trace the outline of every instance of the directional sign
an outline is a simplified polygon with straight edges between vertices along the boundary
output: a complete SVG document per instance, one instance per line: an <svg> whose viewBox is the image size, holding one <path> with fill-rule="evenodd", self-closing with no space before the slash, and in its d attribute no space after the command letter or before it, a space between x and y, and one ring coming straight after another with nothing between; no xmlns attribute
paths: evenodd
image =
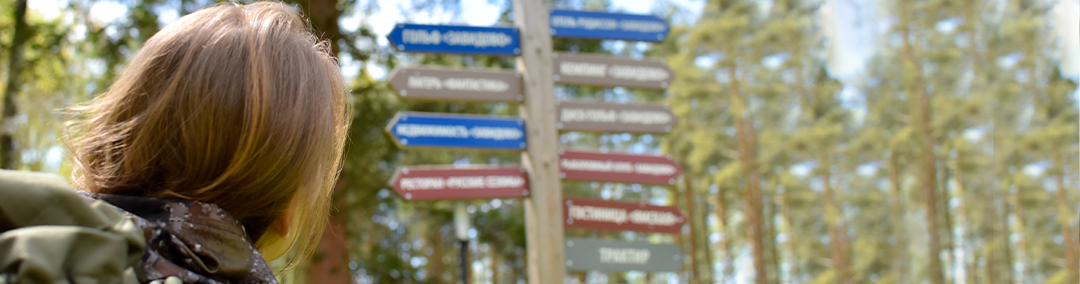
<svg viewBox="0 0 1080 284"><path fill-rule="evenodd" d="M517 102L523 100L521 78L515 71L493 71L463 70L423 67L397 67L389 76L388 80L393 89L402 97L410 99L443 100L465 100Z"/></svg>
<svg viewBox="0 0 1080 284"><path fill-rule="evenodd" d="M565 227L598 230L632 231L676 234L681 232L685 219L677 207L669 206L657 206L638 203L586 199L579 199L569 198L564 200L563 213Z"/></svg>
<svg viewBox="0 0 1080 284"><path fill-rule="evenodd" d="M429 25L407 24L397 24L388 36L393 47L399 51L406 52L501 55L513 56L520 53L519 32L514 28Z"/></svg>
<svg viewBox="0 0 1080 284"><path fill-rule="evenodd" d="M464 168L457 168L445 166L410 166L398 168L390 180L390 184L405 200L437 200L460 199L513 198L527 197L529 193L528 180L526 173L521 167L487 167L475 166Z"/></svg>
<svg viewBox="0 0 1080 284"><path fill-rule="evenodd" d="M665 133L670 131L676 121L674 114L665 106L598 103L572 102L562 102L556 107L557 128L564 130L586 131L623 132L656 133Z"/></svg>
<svg viewBox="0 0 1080 284"><path fill-rule="evenodd" d="M664 62L651 60L639 60L599 55L589 55L566 53L553 54L553 78L556 83L607 86L618 86L662 89L667 87L673 77L673 73Z"/></svg>
<svg viewBox="0 0 1080 284"><path fill-rule="evenodd" d="M681 171L680 167L668 157L624 154L609 154L592 152L564 151L560 155L560 177L564 179L586 181L597 181L667 185L674 184Z"/></svg>
<svg viewBox="0 0 1080 284"><path fill-rule="evenodd" d="M522 150L526 148L526 142L524 120L519 118L491 117L468 115L409 112L399 112L386 128L397 144L403 147L429 147L462 148L501 150Z"/></svg>
<svg viewBox="0 0 1080 284"><path fill-rule="evenodd" d="M566 237L564 243L567 269L575 271L638 271L657 272L678 271L684 263L684 256L679 247L673 244L655 244L635 242L612 241Z"/></svg>
<svg viewBox="0 0 1080 284"><path fill-rule="evenodd" d="M553 10L550 15L551 36L558 37L630 40L659 42L665 38L670 29L668 24L661 18L650 15L638 15L600 12L565 10Z"/></svg>

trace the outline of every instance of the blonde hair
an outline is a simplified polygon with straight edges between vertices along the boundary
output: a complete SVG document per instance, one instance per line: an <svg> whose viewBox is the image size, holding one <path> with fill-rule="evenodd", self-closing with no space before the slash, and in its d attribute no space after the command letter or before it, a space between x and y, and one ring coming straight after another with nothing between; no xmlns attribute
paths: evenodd
<svg viewBox="0 0 1080 284"><path fill-rule="evenodd" d="M314 38L307 23L294 9L284 4L264 2L246 5L228 4L214 6L186 15L151 37L108 91L87 104L71 110L80 119L69 123L68 145L74 156L73 184L90 192L165 198L179 198L216 204L237 218L260 250L270 245L264 237L280 217L289 224L286 240L295 248L291 265L312 255L328 217L332 188L337 178L350 114L344 81L327 43Z"/></svg>

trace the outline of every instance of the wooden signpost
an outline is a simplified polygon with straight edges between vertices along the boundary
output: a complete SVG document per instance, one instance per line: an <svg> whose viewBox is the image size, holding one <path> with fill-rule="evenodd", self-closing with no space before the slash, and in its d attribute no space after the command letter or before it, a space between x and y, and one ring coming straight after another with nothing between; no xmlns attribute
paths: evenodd
<svg viewBox="0 0 1080 284"><path fill-rule="evenodd" d="M665 133L670 132L676 121L674 114L665 106L603 103L581 102L561 102L557 107L557 126L560 130L579 131L622 132L655 133Z"/></svg>
<svg viewBox="0 0 1080 284"><path fill-rule="evenodd" d="M589 199L569 198L564 201L564 217L566 227L591 229L596 230L630 231L679 234L686 220L677 207L669 206L658 206L639 203Z"/></svg>
<svg viewBox="0 0 1080 284"><path fill-rule="evenodd" d="M638 271L659 272L678 271L683 263L684 256L678 246L671 244L656 244L576 238L565 238L566 266L569 270L580 271L594 270L599 271Z"/></svg>
<svg viewBox="0 0 1080 284"><path fill-rule="evenodd" d="M565 151L559 157L560 177L568 180L591 181L598 181L668 185L674 184L681 171L680 166L669 158L671 157L639 155L598 153L599 152Z"/></svg>
<svg viewBox="0 0 1080 284"><path fill-rule="evenodd" d="M517 56L516 72L452 69L429 67L398 67L387 78L393 90L403 99L520 102L520 118L412 112L399 112L386 128L396 144L405 148L417 147L521 151L521 167L493 167L401 166L390 181L392 187L406 200L431 200L524 197L529 284L564 283L566 270L651 271L677 271L684 258L676 245L633 243L578 239L564 238L563 226L607 230L633 230L643 232L677 233L686 221L676 208L630 203L562 198L562 180L602 181L666 185L674 184L682 169L668 157L601 153L559 150L559 130L611 132L668 133L676 121L671 111L662 106L569 102L555 105L554 83L658 89L667 88L674 74L663 61L637 60L607 56L552 52L552 36L580 38L662 41L671 28L665 21L655 16L550 9L546 1L513 0L515 28L406 24L397 24L388 36L392 46L400 52ZM468 217L460 203L454 217L466 228ZM462 280L468 279L467 250L462 250ZM459 236L467 248L467 239Z"/></svg>
<svg viewBox="0 0 1080 284"><path fill-rule="evenodd" d="M567 53L553 54L554 63L553 78L557 83L604 86L617 86L662 89L667 87L669 83L673 78L673 73L665 62L652 60L638 60L602 55L591 55Z"/></svg>
<svg viewBox="0 0 1080 284"><path fill-rule="evenodd" d="M524 100L520 74L512 71L489 71L423 67L397 67L390 74L387 79L394 91L403 98L421 100L458 100L517 102Z"/></svg>
<svg viewBox="0 0 1080 284"><path fill-rule="evenodd" d="M407 200L441 200L464 199L517 198L529 196L528 178L523 168L515 166L506 167L471 166L463 168L457 168L450 166L405 166L397 169L391 179L390 184L400 196Z"/></svg>

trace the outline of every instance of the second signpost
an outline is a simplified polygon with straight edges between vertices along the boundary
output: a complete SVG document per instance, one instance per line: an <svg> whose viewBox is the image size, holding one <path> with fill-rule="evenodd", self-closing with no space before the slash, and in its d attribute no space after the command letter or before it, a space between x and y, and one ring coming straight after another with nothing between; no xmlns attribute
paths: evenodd
<svg viewBox="0 0 1080 284"><path fill-rule="evenodd" d="M519 71L451 69L433 66L397 67L388 78L392 88L402 99L524 103L523 118L416 112L399 112L386 128L396 144L403 148L426 147L485 150L524 151L521 166L471 166L457 167L446 165L400 166L389 183L402 198L410 201L463 199L526 198L529 283L562 283L566 270L647 271L677 271L682 265L684 255L676 245L564 238L560 227L678 234L687 220L676 207L600 200L562 198L560 179L662 185L673 185L682 171L670 157L559 150L558 131L585 131L615 133L667 133L677 120L665 106L660 106L568 101L556 104L552 84L581 84L602 86L665 89L673 78L673 72L661 61L628 59L609 56L551 52L550 37L655 41L662 41L670 28L666 22L654 16L549 9L540 1L516 0L514 4L518 28L398 24L389 35L390 43L401 52L518 56ZM458 232L462 242L462 280L467 283L468 272L465 234ZM467 213L459 208L455 213L456 227L467 229Z"/></svg>

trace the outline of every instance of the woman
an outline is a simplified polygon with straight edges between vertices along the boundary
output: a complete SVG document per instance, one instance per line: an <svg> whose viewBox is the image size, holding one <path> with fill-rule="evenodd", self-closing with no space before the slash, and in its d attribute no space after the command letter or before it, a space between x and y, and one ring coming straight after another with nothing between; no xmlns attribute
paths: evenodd
<svg viewBox="0 0 1080 284"><path fill-rule="evenodd" d="M134 271L141 283L176 277L186 283L276 283L266 263L293 250L291 264L311 255L327 218L331 188L337 177L349 114L344 82L327 43L318 41L293 7L278 3L257 3L248 5L226 4L206 8L178 19L150 38L108 91L86 105L72 109L79 120L71 122L68 143L74 157L73 185L86 197L108 202L132 217L145 238L146 248Z"/></svg>

